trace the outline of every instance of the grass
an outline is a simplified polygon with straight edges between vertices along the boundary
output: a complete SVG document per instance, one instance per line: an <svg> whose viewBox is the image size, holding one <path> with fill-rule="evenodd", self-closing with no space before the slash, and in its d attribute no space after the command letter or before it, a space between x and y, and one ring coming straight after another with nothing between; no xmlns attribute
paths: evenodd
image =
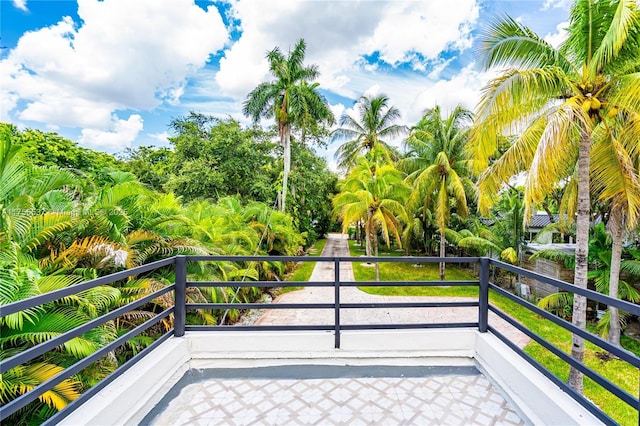
<svg viewBox="0 0 640 426"><path fill-rule="evenodd" d="M402 281L439 281L439 271L437 263L422 263L419 267L412 263L380 263L380 281L396 281L401 277ZM431 296L449 295L454 296L477 296L477 289L470 287L419 287L418 289L411 287L364 287L360 290L373 294L379 294L398 295L412 295L412 291L425 291ZM374 266L356 262L352 263L356 281L375 281L375 270ZM477 276L450 263L446 268L445 279L450 280L477 280ZM391 248L380 247L378 256L389 256L396 257L405 255L404 251L397 251L392 244ZM357 245L355 241L349 240L350 255L354 257L364 255L364 248ZM406 294L401 293L407 290Z"/></svg>
<svg viewBox="0 0 640 426"><path fill-rule="evenodd" d="M490 302L543 338L566 353L570 353L571 341L571 333L559 326L541 317L524 307L498 294L491 292ZM610 359L606 356L607 352L597 346L587 342L585 349L585 364L592 369L633 395L638 396L639 370L624 361L614 358ZM584 383L584 394L617 422L623 425L638 425L638 412L585 376ZM360 289L370 294L408 296L465 296L478 298L478 287L391 287L361 287ZM403 281L439 280L438 264L425 264L422 268L417 268L408 263L380 263L380 281L397 281L400 276ZM568 379L569 365L534 341L531 341L523 350L539 362L555 375L564 381ZM374 268L354 262L354 274L357 281L371 281L375 279ZM451 265L447 265L446 278L452 280L475 280L477 276ZM622 335L622 346L640 356L640 342ZM350 241L351 256L363 255L363 251L354 241ZM393 250L386 250L379 255L386 256L404 255Z"/></svg>
<svg viewBox="0 0 640 426"><path fill-rule="evenodd" d="M285 281L296 281L300 282L309 280L309 279L317 262L312 262L299 262L294 269L285 279ZM327 239L319 239L307 250L308 256L315 257L320 256L326 244ZM301 289L301 287L285 287L279 292L280 294Z"/></svg>

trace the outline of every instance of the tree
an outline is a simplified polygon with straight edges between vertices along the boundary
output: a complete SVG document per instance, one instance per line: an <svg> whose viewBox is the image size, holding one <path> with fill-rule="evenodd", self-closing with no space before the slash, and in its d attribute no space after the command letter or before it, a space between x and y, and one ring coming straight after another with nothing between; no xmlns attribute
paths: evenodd
<svg viewBox="0 0 640 426"><path fill-rule="evenodd" d="M396 107L388 105L389 99L384 95L373 97L364 95L356 103L357 118L344 113L339 122L340 128L333 131L332 136L334 140L349 139L338 148L335 154L339 167L347 171L354 166L359 156L371 151L374 147L381 146L385 149L392 160L396 160L398 156L397 150L387 141L382 139L400 137L407 131L407 126L395 124L400 118L400 112Z"/></svg>
<svg viewBox="0 0 640 426"><path fill-rule="evenodd" d="M410 193L410 188L403 182L402 175L393 164L362 156L357 159L355 166L342 185L340 193L334 198L333 203L335 215L342 220L343 232L347 232L350 225L362 220L364 224L367 257L372 255L372 244L375 257L378 253L378 230L380 230L384 240L389 246L391 234L401 248L402 224L409 222L404 205ZM376 280L379 280L379 268L376 262ZM378 147L373 152L382 149Z"/></svg>
<svg viewBox="0 0 640 426"><path fill-rule="evenodd" d="M124 156L124 166L129 172L134 173L141 182L147 185L152 189L158 191L162 191L164 186L168 180L170 175L169 167L171 163L171 159L173 152L169 147L159 147L157 148L153 146L142 146L135 148L126 148Z"/></svg>
<svg viewBox="0 0 640 426"><path fill-rule="evenodd" d="M67 169L81 176L83 186L91 188L98 187L107 181L107 172L123 169L123 164L110 154L94 151L81 147L76 143L53 132L46 133L36 129L26 129L21 131L11 124L0 123L0 125L10 132L14 145L22 147L22 155L30 160L31 165L50 167L54 166L63 169Z"/></svg>
<svg viewBox="0 0 640 426"><path fill-rule="evenodd" d="M614 252L611 247L614 243L608 234L604 224L600 223L592 228L591 237L589 241L589 261L591 268L588 275L593 281L597 291L605 294L610 293L610 281ZM560 292L547 296L539 301L538 305L553 312L567 316L572 312L568 308L573 299L570 293ZM534 260L540 258L562 263L567 268L575 266L575 256L556 249L542 249L533 254L530 259ZM597 327L603 337L611 336L611 327L620 330L620 325L625 323L626 315L611 315L611 306L608 311L599 321ZM619 286L619 292L616 288L616 296L637 304L640 300L640 294L631 283L624 280L616 279L616 286ZM625 251L626 257L632 257L621 261L619 268L625 271L631 277L640 276L639 261L634 258L640 254L632 250Z"/></svg>
<svg viewBox="0 0 640 426"><path fill-rule="evenodd" d="M512 18L504 17L491 24L482 41L482 52L487 68L500 67L508 69L485 87L477 112L471 147L477 172L486 169L490 158L496 151L498 138L502 133L521 131L511 147L483 173L480 179L480 209L486 211L502 184L521 171L528 171L524 202L527 213L550 193L556 183L569 180L572 189L564 195L575 200L576 224L576 259L574 285L586 289L588 266L588 239L590 220L590 185L591 151L596 129L607 125L617 114L636 115L640 107L640 79L638 59L638 35L640 31L640 13L635 1L613 1L577 0L572 7L567 39L556 49L532 31ZM586 323L586 299L578 295L574 300L573 323L582 329ZM584 358L584 340L574 333L572 344L572 356L581 363ZM571 367L568 384L578 392L582 392L582 373ZM626 132L634 132L637 138L638 130L626 126ZM574 211L568 211L566 216L571 219ZM613 138L607 137L608 142L614 144Z"/></svg>
<svg viewBox="0 0 640 426"><path fill-rule="evenodd" d="M458 105L447 118L443 118L439 106L427 111L420 121L412 130L405 144L408 151L405 157L398 164L399 168L408 174L406 180L414 188L407 204L410 211L431 210L440 232L440 257L445 257L446 240L445 233L451 212L451 203L455 204L457 214L464 219L468 212L468 198L475 199L474 185L470 178L470 169L465 150L468 133L468 125L471 121L471 112ZM445 280L445 262L440 262L440 279Z"/></svg>
<svg viewBox="0 0 640 426"><path fill-rule="evenodd" d="M304 61L306 46L304 40L300 39L285 58L278 46L267 54L271 74L276 79L270 82L264 82L249 93L243 104L243 113L257 123L262 118L272 118L276 121L281 144L284 150L284 168L280 210L285 211L291 160L290 138L292 129L297 126L302 129L307 129L313 123L311 127L314 132L318 130L314 127L319 123L325 123L330 126L335 120L326 100L317 92L318 84L308 84L319 76L317 65L305 66Z"/></svg>
<svg viewBox="0 0 640 426"><path fill-rule="evenodd" d="M290 180L290 189L289 208L295 225L300 232L306 234L306 244L309 245L328 231L331 223L331 200L337 191L337 176L327 168L326 161L314 153L313 150L301 143L294 140L292 146L293 159Z"/></svg>
<svg viewBox="0 0 640 426"><path fill-rule="evenodd" d="M640 178L637 173L640 168L640 151L637 147L637 140L623 140L629 137L635 137L634 132L625 132L625 128L628 124L632 129L640 126L640 121L636 118L627 117L623 115L609 123L607 127L599 127L594 131L593 162L591 173L592 193L596 195L599 204L605 204L609 211L607 218L607 226L612 242L611 254L607 269L610 273L608 279L608 293L610 297L618 298L625 229L630 230L636 227L640 218ZM610 319L608 331L608 342L620 347L620 336L621 330L618 309L610 305L607 312Z"/></svg>
<svg viewBox="0 0 640 426"><path fill-rule="evenodd" d="M174 151L166 166L171 172L164 186L165 190L173 191L187 201L198 199L217 199L232 195L239 195L244 201L253 200L268 202L274 198L275 194L271 184L276 172L271 170L271 165L275 151L275 145L268 140L273 135L256 128L245 129L235 119L221 119L191 112L188 116L179 118L173 121L171 126L177 134L169 139L174 146Z"/></svg>

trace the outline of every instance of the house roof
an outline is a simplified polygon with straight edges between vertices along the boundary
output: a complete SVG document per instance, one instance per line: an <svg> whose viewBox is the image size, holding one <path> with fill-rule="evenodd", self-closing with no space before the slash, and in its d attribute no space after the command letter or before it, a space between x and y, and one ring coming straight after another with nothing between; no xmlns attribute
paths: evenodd
<svg viewBox="0 0 640 426"><path fill-rule="evenodd" d="M537 213L533 215L530 220L528 227L531 228L544 228L552 223L547 213ZM557 214L553 214L554 222L557 222L559 215Z"/></svg>

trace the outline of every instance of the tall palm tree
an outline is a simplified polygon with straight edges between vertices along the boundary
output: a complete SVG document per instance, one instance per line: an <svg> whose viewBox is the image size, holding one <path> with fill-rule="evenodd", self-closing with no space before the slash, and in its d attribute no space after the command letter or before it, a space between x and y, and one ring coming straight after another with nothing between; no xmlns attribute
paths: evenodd
<svg viewBox="0 0 640 426"><path fill-rule="evenodd" d="M269 82L263 82L250 92L243 104L243 113L257 122L262 118L274 118L277 124L280 141L284 150L284 161L283 186L280 207L280 211L285 211L288 179L291 163L291 149L290 144L291 132L294 127L299 127L303 130L314 127L319 122L330 125L336 122L333 114L329 108L326 99L317 92L318 83L308 84L318 77L319 73L317 65L305 66L304 61L306 46L304 40L300 39L286 57L277 46L267 54L271 74L275 79Z"/></svg>
<svg viewBox="0 0 640 426"><path fill-rule="evenodd" d="M487 168L491 156L495 154L499 135L511 133L520 133L510 148L482 174L480 181L480 208L486 211L502 184L521 171L528 171L524 202L527 213L548 194L556 183L571 179L573 191L564 194L576 198L576 257L574 285L586 289L588 266L588 239L590 220L590 183L591 151L596 129L608 126L618 115L627 116L636 115L640 109L640 69L637 35L640 31L640 14L636 1L618 0L610 1L576 0L571 10L567 39L556 49L528 28L510 17L504 17L491 24L483 38L482 51L487 68L508 68L485 87L477 112L471 147L476 160L475 169L479 172ZM586 324L586 299L579 296L574 298L573 323L582 329ZM584 339L573 334L572 356L581 363L584 358ZM568 384L578 392L582 392L582 373L571 367ZM639 135L639 130L621 122L626 131ZM614 143L613 138L607 137L608 142Z"/></svg>
<svg viewBox="0 0 640 426"><path fill-rule="evenodd" d="M440 257L445 257L446 240L445 232L451 213L451 203L455 202L457 214L464 219L468 213L468 197L475 198L474 184L470 179L470 165L465 150L468 134L468 126L471 122L471 112L458 105L447 118L443 118L438 106L427 111L418 124L413 128L410 136L405 143L407 150L406 157L399 161L399 168L408 174L406 181L413 186L413 190L407 206L412 211L431 209L440 233ZM445 280L445 262L440 262L440 279Z"/></svg>
<svg viewBox="0 0 640 426"><path fill-rule="evenodd" d="M395 123L400 119L400 113L397 108L388 104L389 100L384 94L376 97L362 96L356 104L356 117L346 114L342 116L339 123L340 127L334 131L332 135L333 139L349 139L337 149L335 156L341 169L348 170L355 164L359 156L371 151L375 146L383 146L394 161L398 156L397 150L384 139L402 136L408 130L406 126Z"/></svg>
<svg viewBox="0 0 640 426"><path fill-rule="evenodd" d="M623 141L629 134L624 132L624 124L629 123L638 125L640 117L633 119L622 117L613 121L608 128L600 127L594 132L593 159L591 182L593 182L592 194L597 195L598 201L608 206L610 211L608 218L607 225L612 245L611 249L612 253L607 269L610 273L608 279L608 293L610 297L618 298L624 238L625 229L635 229L640 218L640 179L638 172L640 165L640 149L637 149L637 141ZM608 331L608 342L620 347L620 338L621 330L618 309L610 305L607 312L610 319ZM620 143L619 138L624 139ZM628 151L625 147L631 147Z"/></svg>
<svg viewBox="0 0 640 426"><path fill-rule="evenodd" d="M402 225L408 223L408 218L404 205L410 193L410 188L403 182L402 175L393 164L377 161L361 155L353 169L342 185L341 192L334 198L333 202L335 215L342 220L343 232L347 232L350 225L360 221L364 222L364 228L366 244L366 256L378 255L378 232L379 230L388 246L392 235L401 248L401 241ZM376 280L379 280L379 268L376 262Z"/></svg>

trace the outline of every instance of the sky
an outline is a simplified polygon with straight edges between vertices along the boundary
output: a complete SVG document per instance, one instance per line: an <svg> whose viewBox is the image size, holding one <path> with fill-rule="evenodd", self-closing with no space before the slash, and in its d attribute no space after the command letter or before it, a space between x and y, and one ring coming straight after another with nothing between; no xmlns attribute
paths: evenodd
<svg viewBox="0 0 640 426"><path fill-rule="evenodd" d="M458 104L473 110L480 97L481 89L499 70L484 70L478 59L478 39L487 24L504 13L519 20L556 46L562 39L568 18L569 0L425 0L421 1L289 0L0 0L0 120L22 127L53 131L91 149L114 153L144 145L167 146L171 120L194 111L223 118L232 117L249 125L241 111L243 99L261 82L271 80L265 55L277 45L285 54L302 37L307 43L306 64L318 64L320 89L337 118L353 111L353 105L363 95L386 95L402 114L401 124L414 125L426 109L439 105L446 113ZM333 154L338 141L319 151L334 168Z"/></svg>

